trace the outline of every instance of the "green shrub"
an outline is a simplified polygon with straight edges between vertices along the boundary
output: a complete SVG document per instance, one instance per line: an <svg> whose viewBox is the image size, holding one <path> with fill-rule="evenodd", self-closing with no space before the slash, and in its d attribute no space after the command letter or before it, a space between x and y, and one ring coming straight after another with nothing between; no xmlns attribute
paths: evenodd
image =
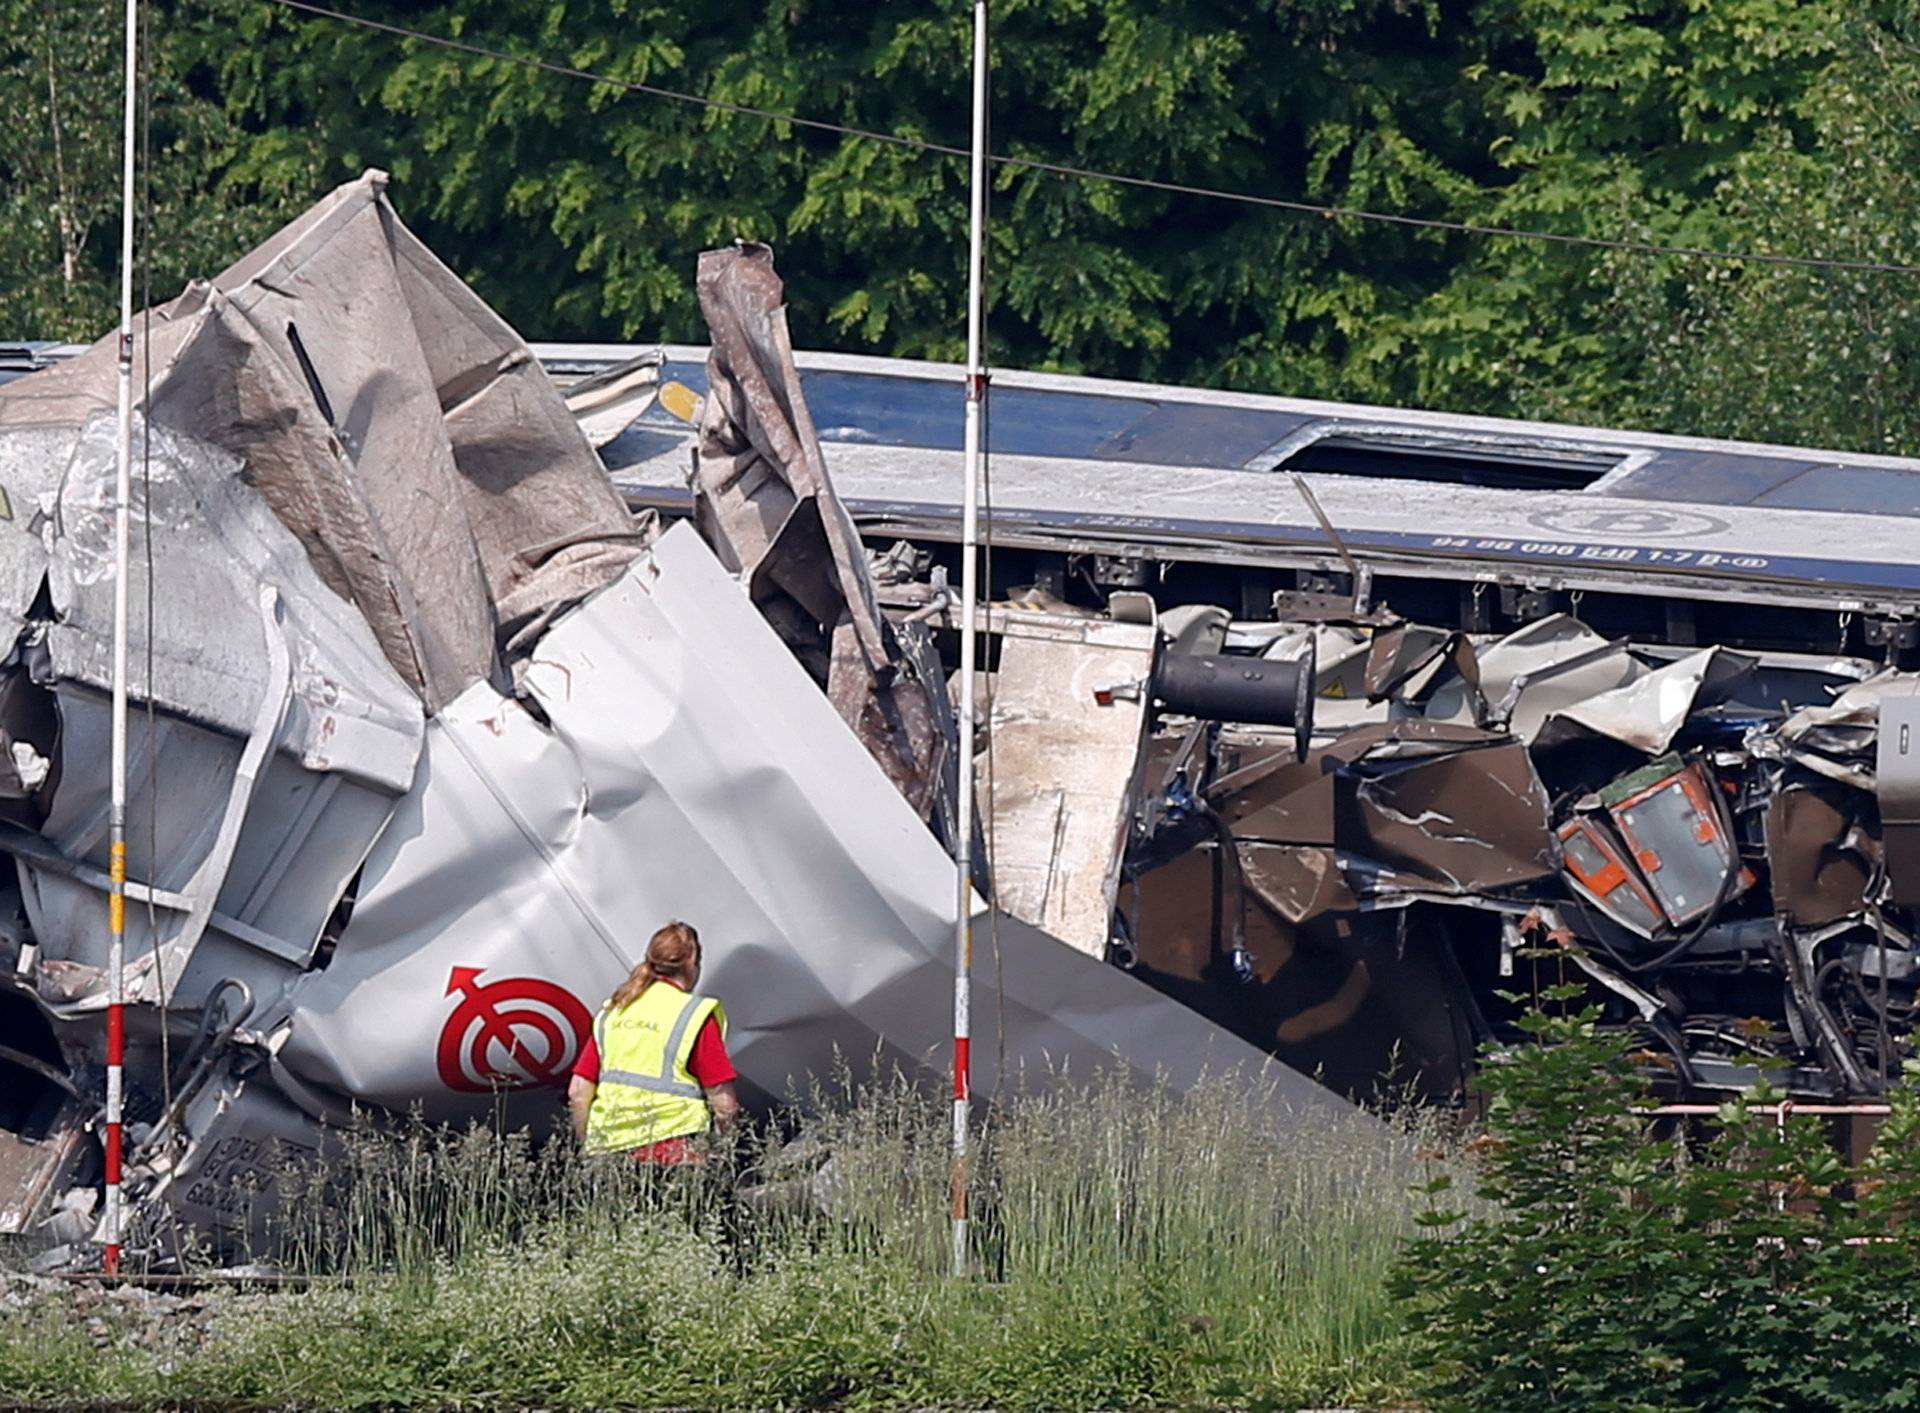
<svg viewBox="0 0 1920 1413"><path fill-rule="evenodd" d="M1629 1059L1630 1040L1597 1028L1598 1007L1555 1016L1536 1010L1525 1022L1535 1043L1491 1052L1482 1073L1492 1097L1476 1215L1447 1209L1453 1178L1441 1173L1422 1187L1432 1205L1392 1284L1408 1311L1439 1407L1464 1410L1876 1410L1920 1406L1920 1072L1910 1072L1869 1158L1850 1169L1832 1149L1814 1119L1757 1113L1781 1097L1763 1088L1719 1111L1716 1136L1695 1149L1682 1133L1661 1136L1646 1115L1648 1088ZM1554 1002L1572 1001L1579 988L1550 992Z"/></svg>

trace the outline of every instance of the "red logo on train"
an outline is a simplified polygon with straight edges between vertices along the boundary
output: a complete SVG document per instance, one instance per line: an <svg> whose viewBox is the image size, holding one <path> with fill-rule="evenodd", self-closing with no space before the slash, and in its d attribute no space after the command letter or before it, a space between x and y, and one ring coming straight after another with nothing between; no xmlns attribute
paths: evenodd
<svg viewBox="0 0 1920 1413"><path fill-rule="evenodd" d="M453 967L446 994L462 997L442 1028L437 1055L439 1076L448 1089L471 1094L564 1086L592 1026L592 1016L583 1003L564 987L542 978L510 977L481 984L482 968Z"/></svg>

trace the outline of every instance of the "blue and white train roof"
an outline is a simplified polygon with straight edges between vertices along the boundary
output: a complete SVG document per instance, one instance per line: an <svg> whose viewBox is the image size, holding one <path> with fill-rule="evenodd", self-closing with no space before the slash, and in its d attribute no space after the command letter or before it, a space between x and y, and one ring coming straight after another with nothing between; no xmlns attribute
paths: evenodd
<svg viewBox="0 0 1920 1413"><path fill-rule="evenodd" d="M1598 589L1664 596L1791 604L1897 618L1920 618L1920 460L1012 371L995 371L989 425L993 536L1004 545L1339 572L1341 562L1285 470L1301 471L1353 555L1376 573L1561 590ZM957 365L827 353L797 355L811 410L841 496L866 531L938 540L957 538L962 474L963 370ZM693 430L657 403L602 450L611 475L634 504L685 509ZM645 345L535 344L535 352L556 375L587 375L638 356ZM0 346L0 381L72 354L74 345ZM662 376L705 393L705 348L669 345Z"/></svg>
<svg viewBox="0 0 1920 1413"><path fill-rule="evenodd" d="M1904 617L1920 611L1920 460L999 370L990 400L991 522L999 544L1338 570L1340 562L1286 470L1302 471L1348 548L1376 573L1781 603ZM963 370L957 365L805 352L796 361L838 491L866 530L956 538L962 479ZM684 507L693 431L657 403L602 450L613 477L636 504ZM635 345L554 345L534 349L556 374L587 374L642 353ZM663 377L705 392L705 348L668 346Z"/></svg>

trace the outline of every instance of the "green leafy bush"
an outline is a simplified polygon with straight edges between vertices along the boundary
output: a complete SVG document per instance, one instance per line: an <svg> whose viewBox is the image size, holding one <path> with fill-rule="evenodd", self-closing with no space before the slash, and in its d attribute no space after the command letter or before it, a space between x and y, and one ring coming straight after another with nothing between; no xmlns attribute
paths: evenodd
<svg viewBox="0 0 1920 1413"><path fill-rule="evenodd" d="M1624 1037L1597 1028L1598 1007L1557 1015L1536 1011L1526 1021L1535 1043L1490 1053L1484 1075L1492 1099L1478 1195L1488 1204L1474 1216L1447 1208L1453 1179L1440 1174L1423 1186L1432 1205L1393 1282L1417 1330L1438 1406L1448 1409L1767 1410L1877 1410L1920 1406L1920 1069L1909 1074L1868 1158L1851 1167L1835 1152L1814 1118L1760 1112L1782 1097L1764 1089L1722 1108L1708 1140L1663 1130L1642 1112L1651 1103ZM1551 1002L1572 1002L1578 987L1550 992Z"/></svg>

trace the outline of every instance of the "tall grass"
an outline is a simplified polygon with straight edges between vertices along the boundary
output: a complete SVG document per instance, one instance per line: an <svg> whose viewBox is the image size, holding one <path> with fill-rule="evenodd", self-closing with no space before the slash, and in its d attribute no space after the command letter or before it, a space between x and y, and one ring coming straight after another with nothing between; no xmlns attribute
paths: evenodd
<svg viewBox="0 0 1920 1413"><path fill-rule="evenodd" d="M972 1277L951 1279L946 1105L904 1082L851 1088L791 1135L669 1177L481 1131L353 1144L345 1169L303 1191L293 1179L282 1234L288 1264L328 1280L220 1314L211 1338L165 1358L122 1350L88 1378L87 1397L138 1403L198 1399L280 1406L784 1407L1074 1409L1387 1401L1414 1385L1382 1279L1420 1210L1408 1191L1422 1124L1335 1120L1279 1132L1262 1096L1223 1080L1188 1098L1142 1093L1115 1082L1012 1099L986 1125L971 1175L976 1217ZM43 1331L27 1344L0 1333L0 1382L61 1363Z"/></svg>

